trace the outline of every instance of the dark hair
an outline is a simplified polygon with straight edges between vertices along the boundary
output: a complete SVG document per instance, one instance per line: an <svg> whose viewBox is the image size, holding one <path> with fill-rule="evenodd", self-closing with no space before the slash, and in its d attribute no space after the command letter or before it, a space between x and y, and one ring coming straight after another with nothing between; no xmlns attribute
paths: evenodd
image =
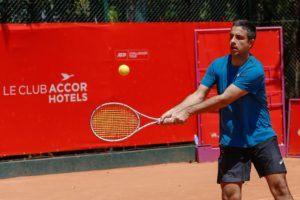
<svg viewBox="0 0 300 200"><path fill-rule="evenodd" d="M256 37L256 28L252 23L247 20L238 20L234 22L233 26L238 26L242 27L242 28L247 30L248 34L248 39L255 39Z"/></svg>

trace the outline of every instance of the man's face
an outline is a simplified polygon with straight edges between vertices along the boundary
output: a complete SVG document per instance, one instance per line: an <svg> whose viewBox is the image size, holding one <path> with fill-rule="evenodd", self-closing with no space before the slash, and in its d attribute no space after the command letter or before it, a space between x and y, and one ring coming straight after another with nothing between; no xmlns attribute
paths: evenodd
<svg viewBox="0 0 300 200"><path fill-rule="evenodd" d="M248 37L248 31L240 26L233 26L230 33L230 49L231 55L235 56L240 55L246 55L250 52L249 51L253 44L254 40L254 39L249 40Z"/></svg>

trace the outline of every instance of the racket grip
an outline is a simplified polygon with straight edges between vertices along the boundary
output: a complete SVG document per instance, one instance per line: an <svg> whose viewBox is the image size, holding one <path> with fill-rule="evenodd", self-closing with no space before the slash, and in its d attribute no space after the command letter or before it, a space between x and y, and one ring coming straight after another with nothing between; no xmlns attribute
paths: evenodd
<svg viewBox="0 0 300 200"><path fill-rule="evenodd" d="M161 119L159 118L156 119L157 124L160 124L161 123Z"/></svg>

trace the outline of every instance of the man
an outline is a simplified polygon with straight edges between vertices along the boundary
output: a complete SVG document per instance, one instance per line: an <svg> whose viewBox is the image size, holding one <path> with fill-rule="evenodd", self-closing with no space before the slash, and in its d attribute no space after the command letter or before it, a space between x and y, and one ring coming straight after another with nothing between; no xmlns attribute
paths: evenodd
<svg viewBox="0 0 300 200"><path fill-rule="evenodd" d="M271 192L275 199L281 200L286 199L293 199L289 190L286 179L286 169L279 150L276 135L271 126L269 113L267 105L264 70L262 64L253 56L249 52L253 45L256 37L256 28L246 20L239 20L234 23L230 33L230 54L215 60L209 67L199 87L194 93L190 95L182 102L161 116L161 124L180 124L186 122L190 115L197 113L210 112L208 111L219 110L220 114L220 154L218 162L218 175L217 182L221 185L222 193L222 199L241 199L242 195L242 186L244 182L250 180L250 172L251 162L253 163L260 177L265 177L269 186ZM218 95L205 100L210 88L215 84L217 83Z"/></svg>

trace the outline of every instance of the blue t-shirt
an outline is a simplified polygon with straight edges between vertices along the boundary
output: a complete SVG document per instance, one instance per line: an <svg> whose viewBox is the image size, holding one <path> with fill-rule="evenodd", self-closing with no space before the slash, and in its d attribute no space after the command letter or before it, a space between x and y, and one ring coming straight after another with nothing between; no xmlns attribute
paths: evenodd
<svg viewBox="0 0 300 200"><path fill-rule="evenodd" d="M220 109L220 144L227 146L240 147L246 148L251 147L267 139L276 135L271 125L269 111L267 105L264 70L261 63L251 55L249 57L245 64L239 67L232 66L231 61L231 54L217 59L209 66L201 83L202 84L210 88L215 84L217 85L218 94L222 94L229 85L233 84L241 89L249 92L248 94L238 99L224 108Z"/></svg>

